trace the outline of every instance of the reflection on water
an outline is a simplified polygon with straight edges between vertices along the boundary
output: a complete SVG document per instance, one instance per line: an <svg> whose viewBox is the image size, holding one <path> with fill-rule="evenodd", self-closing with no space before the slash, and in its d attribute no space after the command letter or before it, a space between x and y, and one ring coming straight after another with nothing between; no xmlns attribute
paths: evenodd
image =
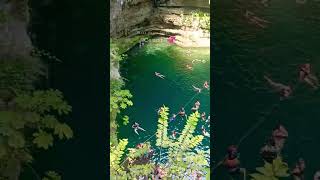
<svg viewBox="0 0 320 180"><path fill-rule="evenodd" d="M263 118L267 119L262 123L243 140L240 147L242 166L253 172L254 168L263 164L259 153L260 149L269 137L273 128L279 122L287 128L289 135L282 155L291 168L300 156L306 160L307 167L306 172L306 179L311 179L316 170L320 167L314 155L320 151L318 127L320 114L316 109L320 102L319 91L314 90L304 83L298 82L299 64L310 63L319 78L320 66L318 44L320 37L320 25L319 21L320 5L314 1L308 1L303 4L298 4L294 1L268 1L264 4L260 2L242 1L226 1L217 1L214 7L219 7L213 10L216 14L215 25L215 36L214 40L216 44L214 55L214 80L215 84L214 105L215 125L216 129L215 138L216 155L214 158L218 161L224 156L226 147L231 144L237 144L242 137L258 122ZM290 85L293 89L292 97L284 101L279 101L279 96L270 90L263 76L268 75L275 81ZM217 168L217 179L224 179L228 177L227 173L221 168ZM258 24L263 21L267 22L264 27ZM270 112L275 107L275 111Z"/></svg>

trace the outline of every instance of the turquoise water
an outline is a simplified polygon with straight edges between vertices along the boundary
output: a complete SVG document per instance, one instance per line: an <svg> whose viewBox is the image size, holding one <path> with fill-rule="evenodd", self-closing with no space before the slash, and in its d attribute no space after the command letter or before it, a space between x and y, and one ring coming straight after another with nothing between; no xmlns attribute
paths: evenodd
<svg viewBox="0 0 320 180"><path fill-rule="evenodd" d="M303 63L310 62L315 73L319 77L320 66L318 45L320 38L320 4L310 0L305 4L298 4L294 1L285 0L277 1L271 1L268 7L261 6L258 2L254 3L247 1L238 2L226 0L228 1L217 1L214 6L215 16L214 24L215 28L213 40L215 44L214 59L213 58L214 90L213 97L215 132L215 150L214 159L218 162L225 154L227 146L231 144L237 144L258 121L264 121L247 136L240 145L240 159L242 164L251 174L255 167L264 165L258 152L271 133L273 127L279 122L285 125L289 133L289 137L283 152L284 160L292 167L300 156L306 160L306 179L311 179L316 170L320 169L318 153L320 149L319 119L320 115L318 108L320 101L320 94L304 84L298 83L298 65ZM280 102L278 96L272 93L263 79L266 73L276 81L291 85L294 89L292 99ZM244 16L245 10L249 10L253 12L259 17L270 21L269 27L263 29L249 23ZM230 179L222 167L216 169L216 179Z"/></svg>
<svg viewBox="0 0 320 180"><path fill-rule="evenodd" d="M210 92L204 88L199 95L194 91L192 86L201 87L205 81L210 81L210 52L209 48L192 48L190 52L190 56L186 54L188 49L184 49L168 44L165 39L163 42L152 42L142 48L136 47L128 53L128 58L122 66L122 76L127 79L126 84L126 88L130 90L133 96L133 101L134 105L122 113L122 115L129 115L130 119L130 123L126 126L122 125L119 128L119 138L128 138L129 142L128 147L132 147L150 138L151 144L155 145L156 136L152 136L156 133L158 120L157 109L164 105L170 108L170 114L177 113L184 105L187 114L191 114L191 108L197 99L201 104L199 112L205 112L208 116L210 112ZM172 130L176 130L177 132L181 132L185 124L185 120L177 116L176 120L170 123L168 134L171 134ZM210 131L209 125L200 119L195 134L201 134L201 126L204 125L209 133ZM139 137L130 126L135 122L139 123L141 127L147 132L139 131ZM199 148L205 150L209 149L210 141L207 136ZM166 76L165 80L158 78L153 73L158 72ZM186 68L186 64L193 65L193 71ZM121 124L121 115L119 118L119 124Z"/></svg>

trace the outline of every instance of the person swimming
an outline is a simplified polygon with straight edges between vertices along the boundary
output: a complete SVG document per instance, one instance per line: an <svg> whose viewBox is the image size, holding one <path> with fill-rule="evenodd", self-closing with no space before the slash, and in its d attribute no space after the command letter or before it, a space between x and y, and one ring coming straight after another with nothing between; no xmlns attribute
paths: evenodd
<svg viewBox="0 0 320 180"><path fill-rule="evenodd" d="M176 138L176 136L177 132L173 130L172 132L172 136L175 140Z"/></svg>
<svg viewBox="0 0 320 180"><path fill-rule="evenodd" d="M276 146L281 150L282 150L285 142L288 137L288 133L286 129L284 128L285 127L279 124L273 131L272 133L272 137L274 141Z"/></svg>
<svg viewBox="0 0 320 180"><path fill-rule="evenodd" d="M137 122L135 122L132 126L132 127L137 135L139 135L138 130L146 131L142 128L141 128Z"/></svg>
<svg viewBox="0 0 320 180"><path fill-rule="evenodd" d="M196 106L194 107L200 107L200 102L201 101L197 100L194 105Z"/></svg>
<svg viewBox="0 0 320 180"><path fill-rule="evenodd" d="M313 180L320 180L320 170L318 170L314 175Z"/></svg>
<svg viewBox="0 0 320 180"><path fill-rule="evenodd" d="M176 118L176 114L173 114L171 118L170 117L170 122L175 120Z"/></svg>
<svg viewBox="0 0 320 180"><path fill-rule="evenodd" d="M305 163L305 161L301 158L299 158L299 159L291 173L294 179L297 180L304 180Z"/></svg>
<svg viewBox="0 0 320 180"><path fill-rule="evenodd" d="M182 107L178 114L182 117L186 116L185 109Z"/></svg>
<svg viewBox="0 0 320 180"><path fill-rule="evenodd" d="M155 75L160 78L164 79L165 77L165 76L157 72L155 72Z"/></svg>
<svg viewBox="0 0 320 180"><path fill-rule="evenodd" d="M206 123L209 123L210 126L210 114L207 118Z"/></svg>
<svg viewBox="0 0 320 180"><path fill-rule="evenodd" d="M236 174L240 173L240 162L238 158L238 151L236 146L234 145L232 145L228 147L227 151L227 155L225 159L224 160L223 164L227 169L230 174Z"/></svg>
<svg viewBox="0 0 320 180"><path fill-rule="evenodd" d="M261 148L260 153L263 159L267 162L272 163L273 160L277 157L280 152L279 148L276 145L273 138L270 138L265 145Z"/></svg>
<svg viewBox="0 0 320 180"><path fill-rule="evenodd" d="M314 75L311 73L311 65L308 63L304 64L303 63L300 67L299 72L299 79L300 81L304 81L305 82L311 86L315 89L318 89L319 83L318 78Z"/></svg>
<svg viewBox="0 0 320 180"><path fill-rule="evenodd" d="M209 86L208 81L205 81L203 86L205 86L203 87L209 90Z"/></svg>
<svg viewBox="0 0 320 180"><path fill-rule="evenodd" d="M206 119L206 113L204 111L201 115L202 120L205 121Z"/></svg>
<svg viewBox="0 0 320 180"><path fill-rule="evenodd" d="M192 85L195 91L198 91L198 93L201 93L201 89L197 87L196 87L193 85Z"/></svg>
<svg viewBox="0 0 320 180"><path fill-rule="evenodd" d="M292 91L291 87L280 83L277 83L271 80L269 77L265 76L264 77L272 88L277 92L280 94L280 100L284 99L282 98L287 98L291 95Z"/></svg>
<svg viewBox="0 0 320 180"><path fill-rule="evenodd" d="M200 102L197 100L194 105L195 106L190 109L194 112L197 111L198 111L198 110L200 106Z"/></svg>
<svg viewBox="0 0 320 180"><path fill-rule="evenodd" d="M208 133L205 129L203 125L202 124L201 130L203 135L209 137L210 137L210 133Z"/></svg>

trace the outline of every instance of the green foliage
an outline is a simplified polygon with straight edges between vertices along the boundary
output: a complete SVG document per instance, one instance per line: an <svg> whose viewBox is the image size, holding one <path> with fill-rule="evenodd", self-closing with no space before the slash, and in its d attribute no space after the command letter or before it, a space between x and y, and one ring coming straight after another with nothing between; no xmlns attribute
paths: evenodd
<svg viewBox="0 0 320 180"><path fill-rule="evenodd" d="M129 121L129 118L126 114L123 118L123 125L128 125Z"/></svg>
<svg viewBox="0 0 320 180"><path fill-rule="evenodd" d="M120 110L118 109L125 109L129 106L132 106L133 104L133 102L129 99L133 97L132 96L129 90L118 90L120 91L115 91L112 95L111 93L110 102L110 112L117 111L119 114Z"/></svg>
<svg viewBox="0 0 320 180"><path fill-rule="evenodd" d="M171 139L167 136L168 118L169 112L169 108L163 106L160 112L160 116L158 121L157 140L156 145L160 147L168 149L168 163L170 167L166 168L166 172L168 173L168 177L172 178L173 176L182 178L186 175L191 176L195 172L205 172L205 168L209 166L206 156L207 152L200 150L194 151L195 147L199 145L202 141L204 137L201 135L193 135L197 125L200 114L196 112L190 115L182 132L177 140Z"/></svg>
<svg viewBox="0 0 320 180"><path fill-rule="evenodd" d="M61 180L62 179L60 175L57 173L53 171L49 171L45 173L45 177L42 178L42 180Z"/></svg>
<svg viewBox="0 0 320 180"><path fill-rule="evenodd" d="M3 10L0 10L0 24L6 23L7 22L9 17L8 18L8 14Z"/></svg>
<svg viewBox="0 0 320 180"><path fill-rule="evenodd" d="M288 171L289 169L287 163L283 162L281 158L279 157L275 159L274 159L272 164L267 162L266 161L264 167L259 167L255 169L259 172L257 173L250 174L253 180L279 180L279 178L286 177L288 177L289 176Z"/></svg>
<svg viewBox="0 0 320 180"><path fill-rule="evenodd" d="M206 158L209 155L209 151L195 150L195 149L202 141L204 137L201 135L193 135L194 132L197 125L200 114L197 112L189 116L186 124L179 138L177 139L170 139L167 134L169 109L168 107L161 107L160 116L158 120L158 127L156 135L157 139L156 142L156 146L163 148L163 151L167 150L168 154L166 156L167 161L163 164L158 162L157 164L162 167L167 174L165 178L170 179L174 178L182 179L187 176L191 177L194 172L207 172L209 164ZM144 155L148 154L151 147L149 142L145 143L139 148L128 148L128 153L125 160L121 161L128 143L128 139L121 140L117 146L110 144L110 161L111 179L139 179L140 176L149 179L156 166L153 160L142 158Z"/></svg>
<svg viewBox="0 0 320 180"><path fill-rule="evenodd" d="M182 19L182 23L183 25L188 27L199 28L210 31L210 14L199 11L192 11L190 15L181 15Z"/></svg>
<svg viewBox="0 0 320 180"><path fill-rule="evenodd" d="M124 153L124 151L128 143L128 139L123 139L121 140L120 140L117 146L112 146L114 145L110 144L110 177L116 177L120 176L120 177L125 175L126 174L123 167L121 166L120 162Z"/></svg>
<svg viewBox="0 0 320 180"><path fill-rule="evenodd" d="M4 164L0 168L0 172L5 172L9 163L10 158L15 158L20 164L31 163L33 158L30 152L36 148L47 149L54 144L54 136L56 136L60 139L68 139L72 137L73 133L70 127L66 124L60 122L57 118L61 115L66 115L71 112L71 108L63 99L62 92L55 90L45 90L47 91L17 92L17 96L13 99L14 105L11 109L0 109L0 164Z"/></svg>
<svg viewBox="0 0 320 180"><path fill-rule="evenodd" d="M126 55L121 53L119 48L118 45L111 40L110 41L110 58L111 58L110 62L119 62L126 58L127 57Z"/></svg>
<svg viewBox="0 0 320 180"><path fill-rule="evenodd" d="M44 71L42 67L39 64L39 62L32 58L7 58L9 59L0 58L0 98L7 95L2 94L7 90L11 89L16 90L28 90L33 89L32 83L39 78L40 75L43 75Z"/></svg>

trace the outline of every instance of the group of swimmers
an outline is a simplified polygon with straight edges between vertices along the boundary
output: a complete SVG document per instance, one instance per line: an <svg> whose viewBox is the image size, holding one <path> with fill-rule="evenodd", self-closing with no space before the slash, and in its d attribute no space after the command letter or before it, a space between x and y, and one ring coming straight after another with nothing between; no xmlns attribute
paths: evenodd
<svg viewBox="0 0 320 180"><path fill-rule="evenodd" d="M306 63L299 66L299 80L300 82L304 82L311 86L314 89L318 89L319 85L319 82L317 77L313 74L311 70L311 65L308 63ZM281 83L275 82L268 77L266 76L264 76L264 77L272 88L278 93L280 94L280 99L288 98L292 93L292 89L289 85L285 85Z"/></svg>
<svg viewBox="0 0 320 180"><path fill-rule="evenodd" d="M260 153L262 157L266 162L270 163L274 162L272 161L281 155L281 150L283 149L285 141L286 141L288 137L288 133L284 126L280 124L272 131L272 133L271 137L267 142L261 149ZM226 167L230 174L238 174L246 170L242 168L240 168L240 163L238 150L237 146L233 145L230 145L227 150L227 154L222 164ZM304 180L304 174L306 166L303 158L299 158L297 162L293 168L290 172L290 173L294 179L295 180ZM320 171L317 171L314 176L314 180L320 180Z"/></svg>

